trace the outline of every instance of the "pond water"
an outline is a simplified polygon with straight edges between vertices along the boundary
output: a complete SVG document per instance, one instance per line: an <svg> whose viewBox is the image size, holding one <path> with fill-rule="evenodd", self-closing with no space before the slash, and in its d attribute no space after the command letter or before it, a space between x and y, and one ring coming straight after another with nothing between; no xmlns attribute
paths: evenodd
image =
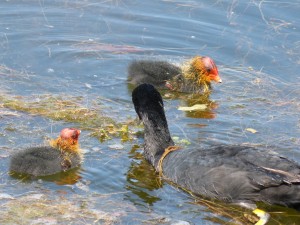
<svg viewBox="0 0 300 225"><path fill-rule="evenodd" d="M131 99L131 90L127 84L127 66L132 60L144 58L166 60L177 65L195 55L207 55L213 58L218 66L223 83L214 85L211 95L200 103L209 105L207 109L196 112L181 112L177 107L194 104L186 95L165 98L165 108L172 136L184 145L205 147L221 144L246 144L265 147L290 158L300 163L300 78L299 74L300 56L300 1L242 1L234 0L202 1L166 0L144 1L110 0L106 1L87 0L81 1L57 0L49 1L41 0L35 1L7 0L0 2L0 80L1 96L38 101L46 96L69 98L79 98L83 107L96 109L120 123L136 118ZM55 138L63 127L80 126L75 122L68 122L8 108L1 101L0 106L0 224L200 224L223 224L233 220L237 222L244 212L233 216L192 197L169 183L160 184L158 176L143 158L142 151L143 138L139 136L124 142L118 137L102 142L90 135L90 131L83 129L80 141L85 157L84 162L79 170L43 179L21 180L10 176L7 170L11 153L25 147L42 144L46 138ZM297 224L300 220L300 214L292 210L270 207L269 211L281 211L271 214L270 224ZM131 130L143 130L132 125Z"/></svg>

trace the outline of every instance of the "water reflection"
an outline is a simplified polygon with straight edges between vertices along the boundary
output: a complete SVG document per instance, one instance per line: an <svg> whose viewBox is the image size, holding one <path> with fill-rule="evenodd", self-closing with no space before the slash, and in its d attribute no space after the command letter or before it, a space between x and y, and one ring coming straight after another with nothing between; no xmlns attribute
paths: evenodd
<svg viewBox="0 0 300 225"><path fill-rule="evenodd" d="M228 224L228 219L236 223L241 224L262 224L258 222L259 218L254 214L252 209L245 208L238 205L225 203L216 200L198 199L192 204L199 204L205 206L205 211L211 212L215 213L208 216L204 219L218 224ZM289 208L283 206L269 205L266 203L257 203L256 206L257 208L266 212L270 215L270 217L267 224L299 224L300 220L299 212L297 210ZM224 218L214 216L216 215L220 215Z"/></svg>
<svg viewBox="0 0 300 225"><path fill-rule="evenodd" d="M21 180L23 182L31 182L32 180L36 180L40 179L45 181L57 183L55 184L60 185L72 185L76 183L82 178L80 175L81 168L79 167L72 169L65 172L63 172L47 176L38 177L26 174L22 174L11 172L9 175L13 178Z"/></svg>
<svg viewBox="0 0 300 225"><path fill-rule="evenodd" d="M162 187L162 183L160 179L156 173L154 169L144 158L143 154L138 150L140 147L136 145L132 147L132 148L129 154L129 158L133 159L131 164L127 173L127 178L126 176L127 183L125 188L131 192L125 195L127 199L128 199L135 204L141 205L140 201L152 206L156 202L162 200L154 195L150 191L156 190Z"/></svg>
<svg viewBox="0 0 300 225"><path fill-rule="evenodd" d="M218 103L214 101L210 100L210 94L208 93L206 94L191 94L178 96L178 98L182 101L180 101L182 106L191 107L195 106L199 106L198 109L194 110L189 110L185 111L185 113L186 117L195 118L210 119L214 119L216 118L216 114L215 109L219 108L218 107Z"/></svg>

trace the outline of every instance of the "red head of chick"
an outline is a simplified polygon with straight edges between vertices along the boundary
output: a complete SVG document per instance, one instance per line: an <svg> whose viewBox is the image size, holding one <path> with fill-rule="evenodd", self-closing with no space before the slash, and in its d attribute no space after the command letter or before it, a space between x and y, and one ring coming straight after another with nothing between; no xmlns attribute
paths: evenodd
<svg viewBox="0 0 300 225"><path fill-rule="evenodd" d="M80 130L73 128L65 128L60 132L60 136L57 139L53 140L50 141L50 145L55 148L59 149L59 150L68 152L72 153L79 153L79 148L78 139L81 132Z"/></svg>
<svg viewBox="0 0 300 225"><path fill-rule="evenodd" d="M214 81L220 83L222 83L222 81L219 75L217 66L216 65L214 61L210 57L205 56L200 58L202 59L201 60L204 65L204 67L206 71L205 75L207 80L210 81Z"/></svg>
<svg viewBox="0 0 300 225"><path fill-rule="evenodd" d="M183 75L187 80L191 80L191 83L196 83L196 85L202 87L204 91L208 91L211 87L211 83L212 81L220 83L222 82L218 72L218 69L214 61L210 57L206 56L200 57L202 56L195 56L194 58L187 62L183 68Z"/></svg>

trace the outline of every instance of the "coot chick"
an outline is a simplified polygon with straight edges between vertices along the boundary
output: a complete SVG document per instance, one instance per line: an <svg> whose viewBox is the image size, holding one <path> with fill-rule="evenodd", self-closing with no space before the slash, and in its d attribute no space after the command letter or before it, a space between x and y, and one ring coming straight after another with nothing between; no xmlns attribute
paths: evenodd
<svg viewBox="0 0 300 225"><path fill-rule="evenodd" d="M78 141L79 136L81 131L77 129L73 128L64 128L61 132L58 138L50 141L50 146L45 146L31 147L20 151L12 155L10 163L10 171L14 173L27 174L35 176L44 176L53 174L71 169L79 166L82 161L82 156L80 152Z"/></svg>
<svg viewBox="0 0 300 225"><path fill-rule="evenodd" d="M206 56L196 56L188 61L181 67L176 66L170 63L163 61L157 61L145 60L135 61L130 64L128 68L128 82L137 85L144 83L148 83L153 85L158 88L166 88L178 92L199 93L208 92L211 88L211 81L213 81L221 83L222 81L219 75L217 66L211 58Z"/></svg>
<svg viewBox="0 0 300 225"><path fill-rule="evenodd" d="M247 146L241 146L237 145L229 146L224 145L213 147L207 149L195 148L182 149L175 145L170 135L164 111L162 98L158 91L150 84L142 84L133 91L132 98L135 109L144 126L144 156L164 178L176 184L180 187L196 195L224 201L236 203L247 202L255 202L259 201L271 204L277 204L295 208L299 210L300 206L300 165L290 160L278 155L270 153L266 151Z"/></svg>

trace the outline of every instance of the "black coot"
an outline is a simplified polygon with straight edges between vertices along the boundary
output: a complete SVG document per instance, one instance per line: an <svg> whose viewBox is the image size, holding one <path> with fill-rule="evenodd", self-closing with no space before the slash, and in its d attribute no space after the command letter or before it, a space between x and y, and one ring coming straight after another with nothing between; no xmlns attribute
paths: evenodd
<svg viewBox="0 0 300 225"><path fill-rule="evenodd" d="M251 147L235 145L231 146L218 146L205 149L197 148L192 148L182 149L175 147L170 135L164 111L162 98L158 91L150 84L142 84L133 91L132 98L136 112L144 125L144 142L145 140L144 152L145 158L155 167L157 171L162 173L166 179L195 194L198 195L230 202L234 202L249 201L254 202L259 201L287 206L299 209L300 205L300 165L281 156L269 153L265 150L261 150ZM163 153L170 150L175 150L166 155Z"/></svg>

